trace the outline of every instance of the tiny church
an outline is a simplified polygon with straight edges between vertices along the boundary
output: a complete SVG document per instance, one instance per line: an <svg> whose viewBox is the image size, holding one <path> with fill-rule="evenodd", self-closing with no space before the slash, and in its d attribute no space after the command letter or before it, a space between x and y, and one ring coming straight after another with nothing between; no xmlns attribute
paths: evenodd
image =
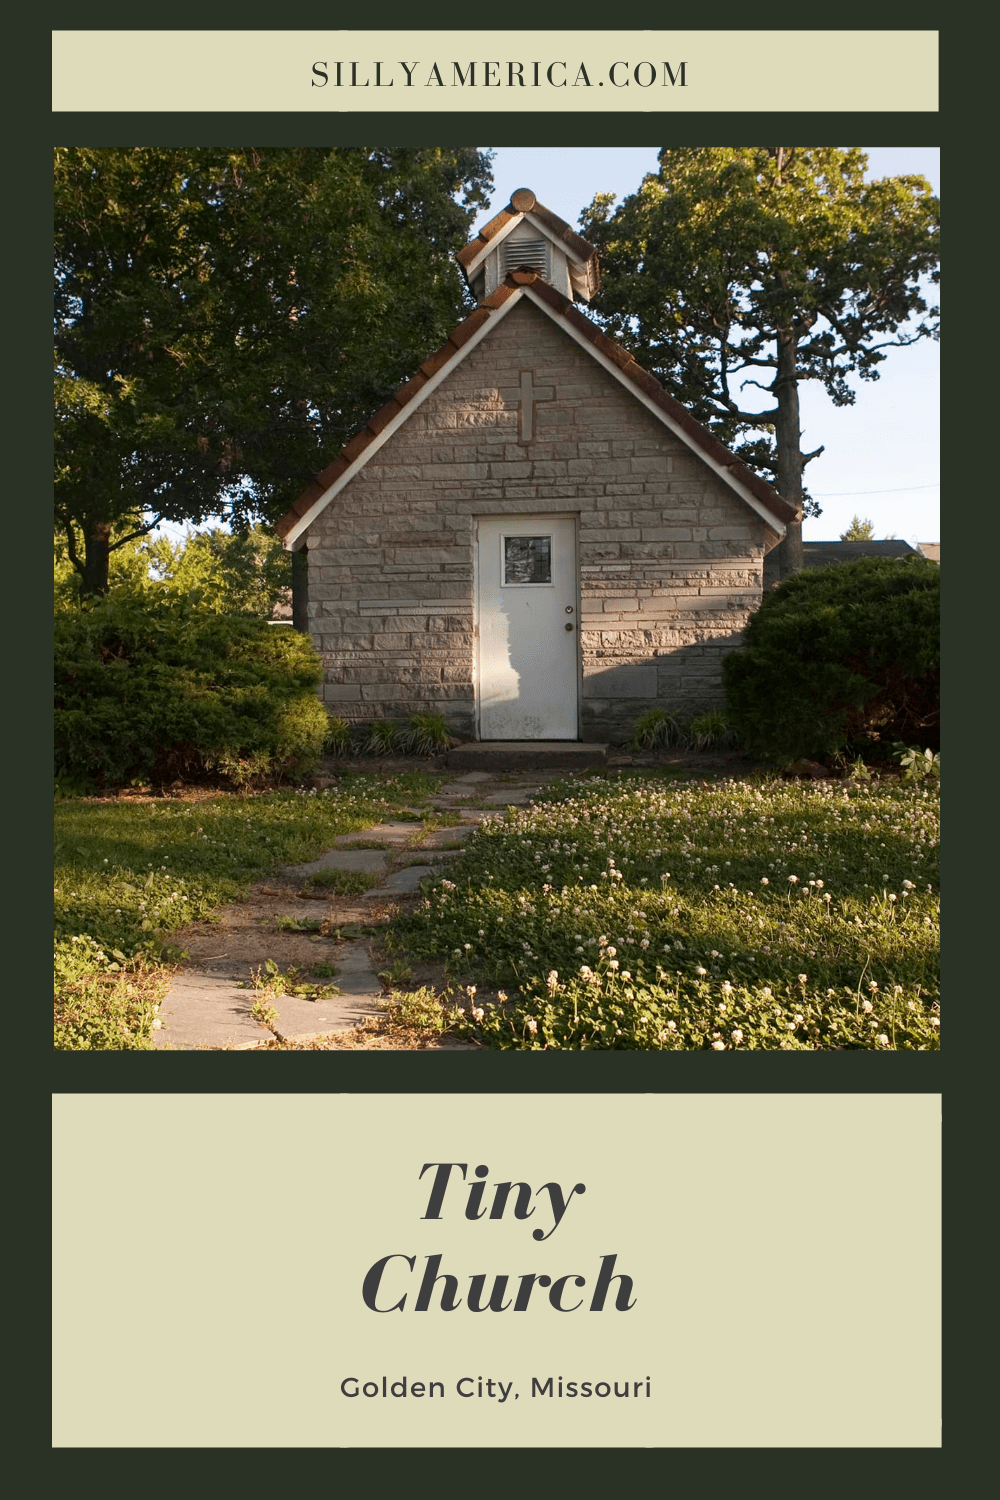
<svg viewBox="0 0 1000 1500"><path fill-rule="evenodd" d="M302 494L277 527L295 557L294 624L310 634L326 665L322 694L329 712L356 723L419 712L441 713L459 739L488 741L623 740L646 710L661 706L683 718L723 704L723 657L741 646L744 623L761 602L763 558L782 538L795 513L580 309L598 290L596 250L525 188L458 255L477 306Z"/></svg>

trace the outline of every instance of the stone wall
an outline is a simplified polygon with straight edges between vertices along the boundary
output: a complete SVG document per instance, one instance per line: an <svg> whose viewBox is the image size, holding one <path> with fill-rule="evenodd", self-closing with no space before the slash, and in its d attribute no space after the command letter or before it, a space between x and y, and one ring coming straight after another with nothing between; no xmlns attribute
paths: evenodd
<svg viewBox="0 0 1000 1500"><path fill-rule="evenodd" d="M308 615L311 634L326 663L325 700L330 711L353 721L425 711L442 712L461 737L475 737L473 609L474 517L487 514L572 513L579 515L583 738L623 739L644 710L659 704L683 716L722 704L722 658L739 645L746 618L760 601L765 524L713 472L548 316L524 299L499 321L315 520L308 535ZM535 398L532 441L519 441L520 375L530 370Z"/></svg>

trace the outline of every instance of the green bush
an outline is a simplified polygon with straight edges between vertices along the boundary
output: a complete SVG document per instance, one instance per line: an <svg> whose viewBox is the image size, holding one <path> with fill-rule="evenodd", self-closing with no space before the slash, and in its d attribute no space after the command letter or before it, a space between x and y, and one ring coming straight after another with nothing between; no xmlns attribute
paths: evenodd
<svg viewBox="0 0 1000 1500"><path fill-rule="evenodd" d="M659 749L679 744L683 737L683 730L679 719L664 708L656 707L641 715L635 725L633 737L628 743L628 748L642 751Z"/></svg>
<svg viewBox="0 0 1000 1500"><path fill-rule="evenodd" d="M264 620L213 613L168 590L147 589L140 593L120 593L74 611L59 612L55 625L55 719L56 775L60 781L107 785L182 777L222 779L239 786L308 771L320 755L328 732L327 716L315 692L323 669L309 640L298 632L272 628Z"/></svg>
<svg viewBox="0 0 1000 1500"><path fill-rule="evenodd" d="M850 747L856 752L876 742L896 740L934 750L939 744L939 659L940 570L925 559L865 559L795 574L766 596L747 626L745 648L725 659L727 710L744 746L753 753L780 762L806 757L830 758Z"/></svg>
<svg viewBox="0 0 1000 1500"><path fill-rule="evenodd" d="M352 753L353 747L349 723L340 716L331 716L328 721L327 732L324 748L326 754L333 757L343 757L348 756Z"/></svg>
<svg viewBox="0 0 1000 1500"><path fill-rule="evenodd" d="M365 753L380 755L394 754L405 749L403 730L397 722L382 718L373 721L368 725L363 747Z"/></svg>
<svg viewBox="0 0 1000 1500"><path fill-rule="evenodd" d="M442 715L433 713L414 713L409 716L407 728L404 732L407 748L411 754L426 755L435 755L448 749L451 742L451 738L446 721Z"/></svg>
<svg viewBox="0 0 1000 1500"><path fill-rule="evenodd" d="M693 718L687 727L686 736L689 748L697 752L731 749L739 743L739 736L726 714L718 711L708 711Z"/></svg>

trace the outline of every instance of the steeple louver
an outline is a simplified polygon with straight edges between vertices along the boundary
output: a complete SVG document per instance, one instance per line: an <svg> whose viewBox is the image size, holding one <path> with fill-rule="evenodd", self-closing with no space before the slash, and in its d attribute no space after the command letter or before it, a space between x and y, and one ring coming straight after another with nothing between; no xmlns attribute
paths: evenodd
<svg viewBox="0 0 1000 1500"><path fill-rule="evenodd" d="M501 271L504 276L517 269L529 269L535 271L545 279L549 280L549 259L547 242L542 238L516 238L512 234L500 245L500 259Z"/></svg>

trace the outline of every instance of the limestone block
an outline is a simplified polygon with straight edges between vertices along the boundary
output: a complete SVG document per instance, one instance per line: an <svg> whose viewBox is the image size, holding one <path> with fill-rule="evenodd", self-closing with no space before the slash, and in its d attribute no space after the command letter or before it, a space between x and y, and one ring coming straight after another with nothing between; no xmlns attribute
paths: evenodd
<svg viewBox="0 0 1000 1500"><path fill-rule="evenodd" d="M587 668L584 675L583 696L588 699L597 698L611 699L630 698L639 699L656 697L657 688L657 668L655 663L647 660L637 660L602 667L598 669Z"/></svg>

